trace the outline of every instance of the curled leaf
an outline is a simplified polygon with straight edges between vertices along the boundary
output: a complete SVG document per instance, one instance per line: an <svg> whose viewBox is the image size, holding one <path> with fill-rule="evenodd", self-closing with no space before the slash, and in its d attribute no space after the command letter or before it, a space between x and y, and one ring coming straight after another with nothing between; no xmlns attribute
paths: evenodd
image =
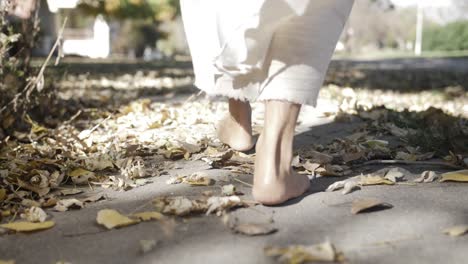
<svg viewBox="0 0 468 264"><path fill-rule="evenodd" d="M441 178L440 182L450 181L461 182L468 182L468 170L458 170L460 171L455 171L442 174L442 178Z"/></svg>

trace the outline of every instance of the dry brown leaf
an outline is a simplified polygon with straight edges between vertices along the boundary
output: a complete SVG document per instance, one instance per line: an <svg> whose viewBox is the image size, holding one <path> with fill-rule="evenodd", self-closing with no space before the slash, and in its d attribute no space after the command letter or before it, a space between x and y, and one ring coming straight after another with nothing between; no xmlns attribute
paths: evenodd
<svg viewBox="0 0 468 264"><path fill-rule="evenodd" d="M277 257L279 261L291 264L300 264L312 262L332 262L340 260L340 254L337 253L333 245L329 241L324 243L306 246L304 245L294 245L286 247L268 247L264 249L265 255L273 257Z"/></svg>
<svg viewBox="0 0 468 264"><path fill-rule="evenodd" d="M390 208L393 206L389 204L377 199L373 198L366 198L364 199L360 199L353 201L351 211L352 214L357 214L371 209L386 208Z"/></svg>
<svg viewBox="0 0 468 264"><path fill-rule="evenodd" d="M114 167L113 161L109 155L101 155L97 156L93 156L86 159L84 161L85 166L88 170L93 171L98 171L103 170Z"/></svg>
<svg viewBox="0 0 468 264"><path fill-rule="evenodd" d="M192 186L208 186L214 184L214 180L210 178L209 178L207 174L203 172L196 172L187 177L183 179L183 182L188 184Z"/></svg>
<svg viewBox="0 0 468 264"><path fill-rule="evenodd" d="M461 182L468 182L468 170L458 170L460 171L456 171L445 173L444 172L441 176L440 182L450 181Z"/></svg>
<svg viewBox="0 0 468 264"><path fill-rule="evenodd" d="M19 222L14 222L0 225L0 228L11 230L18 232L30 232L43 230L51 228L56 224L52 221L48 221L36 223L23 221L17 221Z"/></svg>
<svg viewBox="0 0 468 264"><path fill-rule="evenodd" d="M173 215L182 216L187 215L193 213L200 213L206 210L207 206L205 201L197 200L191 200L185 197L180 196L176 197L165 197L154 199L153 203L157 210L165 214L169 214Z"/></svg>
<svg viewBox="0 0 468 264"><path fill-rule="evenodd" d="M80 209L84 207L83 202L74 198L70 198L72 199L67 199L59 200L54 207L54 210L61 212L64 212L70 209Z"/></svg>
<svg viewBox="0 0 468 264"><path fill-rule="evenodd" d="M159 220L163 219L164 217L161 213L153 211L149 211L151 212L141 212L130 215L131 217L136 218L142 221Z"/></svg>
<svg viewBox="0 0 468 264"><path fill-rule="evenodd" d="M49 193L50 192L50 188L49 187L41 188L31 184L23 181L19 179L17 179L18 186L25 189L36 193L40 196L43 196Z"/></svg>
<svg viewBox="0 0 468 264"><path fill-rule="evenodd" d="M443 232L443 233L453 237L461 236L467 234L468 232L468 225L457 225L459 226L455 226L445 229Z"/></svg>
<svg viewBox="0 0 468 264"><path fill-rule="evenodd" d="M307 161L302 165L304 169L305 169L311 173L315 173L317 169L322 165L318 163L312 163L311 161Z"/></svg>
<svg viewBox="0 0 468 264"><path fill-rule="evenodd" d="M421 182L427 183L432 182L439 178L440 177L436 172L432 171L424 171L421 175L421 176L414 180L414 182L423 183Z"/></svg>
<svg viewBox="0 0 468 264"><path fill-rule="evenodd" d="M24 214L21 214L21 218L22 218L30 222L45 222L45 221L47 218L47 214L41 208L32 206L34 207L27 208Z"/></svg>
<svg viewBox="0 0 468 264"><path fill-rule="evenodd" d="M237 224L232 227L232 229L234 232L250 236L266 235L271 234L277 232L277 228L270 224L258 223L244 223L240 224Z"/></svg>
<svg viewBox="0 0 468 264"><path fill-rule="evenodd" d="M361 151L357 152L348 152L344 154L342 158L345 163L346 163L357 160L361 159L361 158L365 157L365 153L364 151Z"/></svg>
<svg viewBox="0 0 468 264"><path fill-rule="evenodd" d="M228 196L226 197L212 197L208 198L207 203L208 208L206 212L207 215L212 213L215 212L221 212L225 210L228 210L235 207L242 207L247 205L237 196Z"/></svg>
<svg viewBox="0 0 468 264"><path fill-rule="evenodd" d="M115 210L109 209L103 209L98 212L96 222L97 220L97 223L104 226L108 229L123 227L139 223L139 221L130 218L121 214Z"/></svg>
<svg viewBox="0 0 468 264"><path fill-rule="evenodd" d="M311 150L307 152L307 155L312 163L318 163L322 165L331 163L333 161L333 157L327 154Z"/></svg>
<svg viewBox="0 0 468 264"><path fill-rule="evenodd" d="M408 175L412 174L408 171L404 169L397 167L393 168L392 168L387 171L384 178L389 180L395 183L404 179L405 175Z"/></svg>
<svg viewBox="0 0 468 264"><path fill-rule="evenodd" d="M83 193L83 190L78 189L74 188L72 189L63 189L57 192L58 195L65 196L78 194Z"/></svg>
<svg viewBox="0 0 468 264"><path fill-rule="evenodd" d="M2 202L6 199L7 195L6 193L6 189L0 188L0 202Z"/></svg>

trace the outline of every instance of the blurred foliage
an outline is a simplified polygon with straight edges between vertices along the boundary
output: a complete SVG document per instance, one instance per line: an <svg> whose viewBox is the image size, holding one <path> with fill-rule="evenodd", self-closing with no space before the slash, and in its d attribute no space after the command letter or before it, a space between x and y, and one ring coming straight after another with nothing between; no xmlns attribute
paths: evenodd
<svg viewBox="0 0 468 264"><path fill-rule="evenodd" d="M118 36L113 43L113 50L118 53L125 53L132 49L135 53L135 57L142 57L146 46L154 47L157 40L167 37L165 33L159 31L157 26L154 22L141 19L136 20L134 19L127 19L122 22L120 32Z"/></svg>
<svg viewBox="0 0 468 264"><path fill-rule="evenodd" d="M427 29L424 33L424 45L423 49L427 51L451 51L468 50L468 21L456 21L443 26L433 26Z"/></svg>
<svg viewBox="0 0 468 264"><path fill-rule="evenodd" d="M14 19L10 14L12 9L12 5L1 5L0 16L0 81L0 122L0 142L8 135L13 135L17 132L27 129L31 126L30 116L39 116L46 117L51 105L54 95L52 91L55 87L51 86L44 87L44 79L37 79L37 69L30 68L30 63L33 49L37 43L40 30L38 13L40 6L40 1L37 1L32 14L29 18L21 19Z"/></svg>
<svg viewBox="0 0 468 264"><path fill-rule="evenodd" d="M137 18L140 19L150 19L159 21L170 20L178 14L179 10L179 0L81 0L79 7L89 13L95 15L100 14L104 14L109 17L119 19Z"/></svg>

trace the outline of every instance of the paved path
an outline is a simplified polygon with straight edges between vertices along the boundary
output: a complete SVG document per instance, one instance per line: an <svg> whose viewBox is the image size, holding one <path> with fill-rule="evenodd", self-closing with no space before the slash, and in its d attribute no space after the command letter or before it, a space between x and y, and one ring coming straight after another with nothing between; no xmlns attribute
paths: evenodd
<svg viewBox="0 0 468 264"><path fill-rule="evenodd" d="M312 180L312 186L307 196L294 200L284 206L270 207L258 206L233 212L232 216L238 217L240 221L264 222L272 218L279 231L269 236L249 237L233 233L223 225L221 218L214 216L198 216L177 219L175 225L171 228L158 222L147 222L124 228L108 231L97 225L95 219L98 210L106 208L117 209L123 213L129 213L137 209L150 209L149 201L156 197L166 195L198 195L205 190L219 191L218 184L227 179L225 170L207 170L217 180L217 185L208 187L189 187L185 185L169 185L165 183L169 176L209 169L204 162L177 162L178 169L171 170L168 175L152 179L153 183L125 192L105 191L110 200L95 203L84 209L62 213L49 212L58 225L49 230L32 234L16 234L0 236L0 259L14 259L18 263L55 263L60 260L72 263L223 263L275 263L274 259L264 256L263 248L269 245L312 244L329 240L344 254L348 263L468 263L468 236L453 238L442 234L441 230L458 224L468 224L468 205L467 184L455 183L433 183L413 185L381 186L370 186L346 195L336 192L323 192L337 178L320 178ZM325 142L335 137L349 134L359 123L327 123L326 119L311 119L301 123L296 146L317 142ZM391 209L352 216L350 209L353 199L373 196L393 205ZM159 241L154 250L146 254L140 252L139 240L154 240ZM357 175L379 169L378 167L367 167L353 173ZM250 189L242 184L233 182L242 191L249 195ZM241 175L240 179L251 183L251 175ZM413 172L420 172L426 168L405 167Z"/></svg>

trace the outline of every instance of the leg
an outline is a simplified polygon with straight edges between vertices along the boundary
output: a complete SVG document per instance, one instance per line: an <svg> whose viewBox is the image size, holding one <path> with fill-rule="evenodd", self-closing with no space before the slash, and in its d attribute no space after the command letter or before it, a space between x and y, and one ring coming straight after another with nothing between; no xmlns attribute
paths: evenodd
<svg viewBox="0 0 468 264"><path fill-rule="evenodd" d="M224 143L228 145L232 148L239 151L246 151L251 149L254 144L252 136L251 113L251 107L249 102L245 102L238 100L233 99L229 99L229 112L220 122L217 127L218 138Z"/></svg>
<svg viewBox="0 0 468 264"><path fill-rule="evenodd" d="M288 200L299 196L308 190L310 184L308 178L304 175L295 174L291 166L293 155L293 143L295 128L301 105L283 101L270 100L265 102L265 124L261 135L256 146L256 154L253 193L254 198L259 202L268 205L279 204Z"/></svg>

